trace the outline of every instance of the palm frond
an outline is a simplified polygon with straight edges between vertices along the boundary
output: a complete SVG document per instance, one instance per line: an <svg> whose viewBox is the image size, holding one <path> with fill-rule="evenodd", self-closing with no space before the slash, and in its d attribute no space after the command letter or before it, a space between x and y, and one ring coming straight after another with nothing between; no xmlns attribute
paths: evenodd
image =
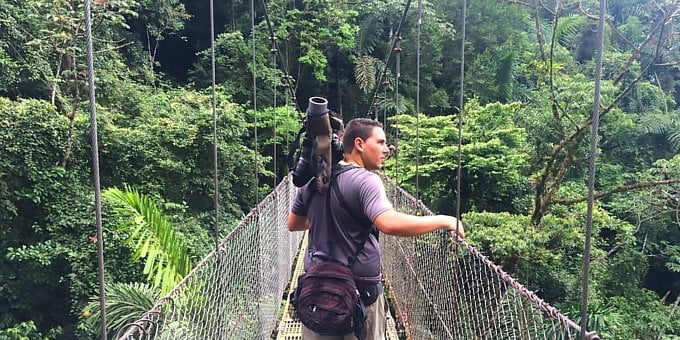
<svg viewBox="0 0 680 340"><path fill-rule="evenodd" d="M366 56L359 56L356 61L354 70L356 83L360 89L366 93L369 93L375 88L377 80L376 79L376 73L378 72L376 68L376 58L370 56L364 55Z"/></svg>
<svg viewBox="0 0 680 340"><path fill-rule="evenodd" d="M114 211L121 222L118 227L131 233L126 241L129 246L133 248L133 260L145 259L144 272L148 277L147 278L155 286L160 287L163 293L169 292L190 270L190 259L182 236L173 226L151 198L127 187L124 192L116 188L107 189L103 195L114 207Z"/></svg>
<svg viewBox="0 0 680 340"><path fill-rule="evenodd" d="M572 42L576 39L581 31L581 27L585 20L582 16L573 13L566 16L560 18L555 29L555 38L561 45L566 46L570 46Z"/></svg>
<svg viewBox="0 0 680 340"><path fill-rule="evenodd" d="M644 133L653 134L664 134L668 132L671 128L672 124L672 120L669 116L660 114L643 114L639 116L639 125Z"/></svg>
<svg viewBox="0 0 680 340"><path fill-rule="evenodd" d="M380 19L372 15L368 15L358 22L360 27L358 34L356 46L356 51L358 55L362 55L371 54L374 50L377 44L380 42L383 29L383 24Z"/></svg>
<svg viewBox="0 0 680 340"><path fill-rule="evenodd" d="M107 328L108 332L112 332L121 328L125 325L135 321L144 313L151 309L160 296L160 290L147 284L141 283L114 283L106 285L105 292L106 296L107 324ZM86 317L85 324L95 329L101 318L101 312L99 302L99 296L92 296L82 315Z"/></svg>
<svg viewBox="0 0 680 340"><path fill-rule="evenodd" d="M385 98L378 101L378 107L379 111L387 110L390 114L394 114L398 112L402 113L407 111L406 100L403 95L399 94L399 106L397 109L397 102L395 97L391 96L385 99Z"/></svg>
<svg viewBox="0 0 680 340"><path fill-rule="evenodd" d="M671 146L675 152L680 152L680 131L676 130L668 133L667 138Z"/></svg>

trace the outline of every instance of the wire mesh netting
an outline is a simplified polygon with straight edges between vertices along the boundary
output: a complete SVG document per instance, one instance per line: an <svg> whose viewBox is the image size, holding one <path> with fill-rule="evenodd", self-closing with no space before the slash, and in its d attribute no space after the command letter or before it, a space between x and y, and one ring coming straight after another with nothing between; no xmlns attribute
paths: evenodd
<svg viewBox="0 0 680 340"><path fill-rule="evenodd" d="M395 303L394 307L400 321L404 326L409 339L577 339L579 335L579 326L527 289L465 241L456 241L452 233L440 231L413 238L381 237L383 271ZM396 210L404 213L430 215L431 211L392 181L383 177L388 195ZM596 334L589 334L587 338L596 338Z"/></svg>
<svg viewBox="0 0 680 340"><path fill-rule="evenodd" d="M381 237L383 270L399 321L405 329L409 339L577 339L579 326L524 287L465 241L455 241L450 233L436 232L414 238ZM116 339L269 339L275 327L285 289L288 284L303 232L289 233L285 226L295 189L287 177L229 234L216 250L207 255L178 286L135 322L119 330ZM427 207L383 176L390 199L398 211L414 214L431 214ZM586 338L596 339L595 333Z"/></svg>
<svg viewBox="0 0 680 340"><path fill-rule="evenodd" d="M267 339L275 328L283 294L290 280L291 270L303 233L299 232L291 233L285 227L290 205L295 189L287 177L277 186L276 190L259 203L220 244L218 248L209 254L165 297L158 301L154 307L135 322L119 330L116 335L117 339Z"/></svg>

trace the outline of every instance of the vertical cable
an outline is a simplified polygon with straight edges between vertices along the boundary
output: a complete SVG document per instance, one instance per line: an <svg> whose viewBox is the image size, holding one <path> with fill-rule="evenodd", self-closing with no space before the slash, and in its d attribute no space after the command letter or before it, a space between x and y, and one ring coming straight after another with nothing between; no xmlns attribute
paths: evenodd
<svg viewBox="0 0 680 340"><path fill-rule="evenodd" d="M383 105L383 123L385 132L389 131L388 130L387 117L387 112L388 110L387 105ZM383 83L383 97L386 103L387 97L387 88L389 84L387 77Z"/></svg>
<svg viewBox="0 0 680 340"><path fill-rule="evenodd" d="M382 81L382 77L386 74L390 59L395 46L397 42L396 38L401 36L401 30L410 6L412 0L407 0L406 4L403 11L396 31L394 34L394 39L392 43L392 49L390 49L388 54L385 60L385 65L376 84L381 83ZM375 104L376 98L380 88L376 85L375 90L370 102L371 103L367 112L366 116L370 118L371 112Z"/></svg>
<svg viewBox="0 0 680 340"><path fill-rule="evenodd" d="M283 87L285 88L284 94L285 92L285 129L286 151L287 156L290 152L290 141L289 134L290 134L288 122L289 120L290 111L289 109L290 101L288 89L289 85L288 78L289 77L285 76L284 77ZM286 163L286 171L288 165Z"/></svg>
<svg viewBox="0 0 680 340"><path fill-rule="evenodd" d="M219 189L218 156L217 122L216 103L216 73L215 50L215 40L214 17L214 1L210 0L210 22L211 44L211 62L212 80L211 87L212 103L213 137L213 149L214 193L214 212L215 216L214 229L214 239L216 248L218 247L220 235L219 224Z"/></svg>
<svg viewBox="0 0 680 340"><path fill-rule="evenodd" d="M275 33L270 19L268 13L267 7L266 0L261 0L262 8L263 13L265 21L271 37L275 37L272 43L277 50L277 54L275 54L281 65L281 68L286 78L290 76L288 70L289 66L288 62L289 58L288 53L288 47L286 47L286 54L287 58L285 63L281 56L278 52L278 48L276 41ZM299 110L298 106L296 101L295 104L297 109ZM293 98L295 102L295 100L295 95L293 92Z"/></svg>
<svg viewBox="0 0 680 340"><path fill-rule="evenodd" d="M593 119L591 133L590 154L588 188L588 199L585 242L585 246L583 260L582 287L581 317L580 324L580 338L585 339L588 314L588 292L591 246L592 222L592 217L594 205L594 190L596 170L596 163L600 108L601 77L604 34L604 26L606 11L606 0L600 0L600 7L597 38L598 38L596 66L595 71L595 91L592 118Z"/></svg>
<svg viewBox="0 0 680 340"><path fill-rule="evenodd" d="M420 109L420 77L421 37L422 17L423 13L422 0L418 0L418 5L417 35L417 63L416 72L417 82L416 105L416 188L415 195L417 200L420 201L419 190L419 173L420 151L419 121Z"/></svg>
<svg viewBox="0 0 680 340"><path fill-rule="evenodd" d="M460 85L459 104L457 128L458 128L458 153L457 176L456 205L456 220L457 218L456 234L458 235L460 224L459 222L461 213L460 211L461 207L461 190L462 168L462 122L464 110L464 74L465 58L466 26L466 11L467 1L463 0L462 9L462 22L461 29L462 33L461 40L460 76Z"/></svg>
<svg viewBox="0 0 680 340"><path fill-rule="evenodd" d="M273 188L276 188L277 182L278 171L277 162L277 131L278 125L277 121L278 117L277 108L277 79L275 75L272 79L273 97L273 162L274 173ZM276 71L277 65L277 55L278 51L275 36L271 36L271 47L270 51L272 55L271 65L275 72ZM276 196L276 189L274 192Z"/></svg>
<svg viewBox="0 0 680 340"><path fill-rule="evenodd" d="M254 163L255 165L255 206L256 210L259 202L259 195L258 191L259 183L259 156L258 133L257 103L257 91L256 68L256 63L255 18L254 0L250 0L251 11L252 49L252 69L253 91L253 100L254 122L255 153L256 158Z"/></svg>
<svg viewBox="0 0 680 340"><path fill-rule="evenodd" d="M89 0L85 0L85 21L86 25L87 65L89 97L90 126L92 157L93 177L95 197L95 208L97 235L98 273L100 304L101 326L100 330L101 334L101 339L106 340L107 336L106 304L104 272L103 235L101 205L101 192L99 170L97 117L95 101L95 79L93 59L93 50L91 16L91 4Z"/></svg>
<svg viewBox="0 0 680 340"><path fill-rule="evenodd" d="M395 87L395 100L396 110L395 114L397 117L400 113L399 89L400 71L400 55L402 50L400 46L401 36L397 35L395 38L396 40L394 49L395 53L396 72ZM399 184L399 126L395 126L394 131L395 129L395 183Z"/></svg>

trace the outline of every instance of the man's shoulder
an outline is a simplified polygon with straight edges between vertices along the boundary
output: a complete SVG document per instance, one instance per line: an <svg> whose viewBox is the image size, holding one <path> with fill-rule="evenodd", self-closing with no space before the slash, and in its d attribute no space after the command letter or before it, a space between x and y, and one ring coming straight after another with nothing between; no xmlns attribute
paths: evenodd
<svg viewBox="0 0 680 340"><path fill-rule="evenodd" d="M334 169L337 177L342 177L342 181L349 180L351 181L362 182L368 179L379 179L379 176L373 172L361 167L352 164L346 163L338 163Z"/></svg>
<svg viewBox="0 0 680 340"><path fill-rule="evenodd" d="M376 190L384 190L384 185L379 175L364 168L357 168L359 169L354 169L343 174L338 177L338 185L344 190L342 191L349 190L355 191L360 195L365 192L372 192Z"/></svg>

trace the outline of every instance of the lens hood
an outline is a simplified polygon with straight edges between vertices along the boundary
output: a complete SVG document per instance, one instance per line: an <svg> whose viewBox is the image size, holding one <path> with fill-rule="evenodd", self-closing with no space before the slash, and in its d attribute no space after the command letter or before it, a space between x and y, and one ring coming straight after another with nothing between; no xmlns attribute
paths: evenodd
<svg viewBox="0 0 680 340"><path fill-rule="evenodd" d="M309 100L309 105L306 113L308 117L315 117L320 116L325 114L329 111L327 107L328 102L325 98L321 97L310 97Z"/></svg>

